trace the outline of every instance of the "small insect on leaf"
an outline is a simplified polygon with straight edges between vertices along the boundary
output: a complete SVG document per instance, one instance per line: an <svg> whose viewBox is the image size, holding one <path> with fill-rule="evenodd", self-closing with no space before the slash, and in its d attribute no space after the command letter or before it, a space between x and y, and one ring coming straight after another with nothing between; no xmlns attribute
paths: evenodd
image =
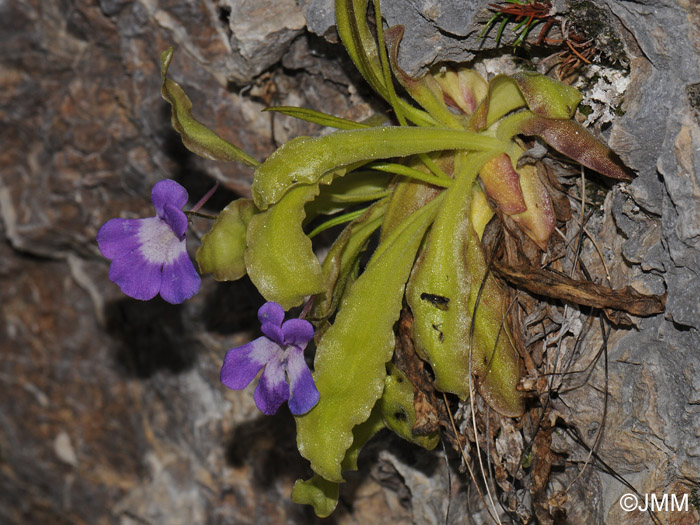
<svg viewBox="0 0 700 525"><path fill-rule="evenodd" d="M420 299L429 302L439 309L443 311L448 311L449 307L450 298L439 295L427 293L421 293Z"/></svg>

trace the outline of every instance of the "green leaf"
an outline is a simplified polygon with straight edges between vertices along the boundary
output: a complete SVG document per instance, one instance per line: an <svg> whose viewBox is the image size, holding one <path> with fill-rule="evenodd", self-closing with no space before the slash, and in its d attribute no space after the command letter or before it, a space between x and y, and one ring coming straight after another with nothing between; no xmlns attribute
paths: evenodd
<svg viewBox="0 0 700 525"><path fill-rule="evenodd" d="M286 310L301 304L306 296L321 292L324 288L324 281L320 264L313 251L311 241L302 230L302 223L305 216L304 205L318 193L318 185L313 186L298 186L288 192L283 199L266 211L253 216L248 226L245 260L248 274L251 280L266 300L277 302Z"/></svg>
<svg viewBox="0 0 700 525"><path fill-rule="evenodd" d="M313 470L328 481L342 482L341 463L353 441L352 431L355 426L367 420L375 403L383 391L386 372L385 363L390 360L395 344L393 326L400 314L404 289L417 249L442 199L438 197L409 217L379 245L363 274L356 280L343 300L334 323L323 336L317 346L314 377L321 396L318 404L305 415L297 417L297 443L301 455L310 461Z"/></svg>
<svg viewBox="0 0 700 525"><path fill-rule="evenodd" d="M564 83L549 77L533 72L519 72L511 77L517 84L527 102L528 108L534 113L548 118L561 119L573 119L577 107L583 97L578 90Z"/></svg>
<svg viewBox="0 0 700 525"><path fill-rule="evenodd" d="M390 362L387 366L388 372L385 381L385 388L379 402L386 427L401 437L428 450L433 450L440 440L438 431L425 435L416 435L413 431L417 418L414 403L414 387L406 375Z"/></svg>
<svg viewBox="0 0 700 525"><path fill-rule="evenodd" d="M326 127L330 127L343 130L360 129L371 127L370 125L330 115L317 111L309 109L290 106L277 106L264 109L263 111L269 111L276 112L302 120L318 124Z"/></svg>
<svg viewBox="0 0 700 525"><path fill-rule="evenodd" d="M464 399L469 395L468 378L470 368L467 345L471 315L468 306L469 291L473 283L466 259L466 242L470 233L469 218L472 189L479 169L494 154L482 153L466 157L462 152L455 157L455 184L445 192L445 199L427 237L427 243L415 266L407 287L406 300L414 315L413 338L418 354L429 363L435 374L435 386L440 391L454 393Z"/></svg>
<svg viewBox="0 0 700 525"><path fill-rule="evenodd" d="M389 175L368 170L366 171L355 171L350 176L336 177L330 185L322 185L318 196L306 206L307 216L307 221L321 215L329 215L337 213L354 204L380 199L387 195L387 188L389 181Z"/></svg>
<svg viewBox="0 0 700 525"><path fill-rule="evenodd" d="M315 514L319 517L324 518L330 515L335 509L338 503L339 491L339 484L325 480L322 476L314 475L310 480L297 480L293 486L291 498L295 503L311 505L314 509Z"/></svg>
<svg viewBox="0 0 700 525"><path fill-rule="evenodd" d="M297 480L292 491L292 500L297 503L312 505L316 515L320 517L326 517L330 515L337 505L339 493L339 484L325 479L316 474L308 481ZM364 422L356 426L353 430L353 444L348 450L342 464L342 470L357 470L357 458L363 446L379 431L385 427L378 404L375 404L369 418Z"/></svg>
<svg viewBox="0 0 700 525"><path fill-rule="evenodd" d="M211 273L216 281L224 281L237 280L246 274L244 255L246 248L246 236L247 226L257 210L250 199L239 199L232 202L222 210L213 226L208 233L203 236L201 246L197 251L196 258L201 274Z"/></svg>
<svg viewBox="0 0 700 525"><path fill-rule="evenodd" d="M336 0L335 4L336 22L336 28L343 44L355 65L373 90L393 106L397 115L405 115L413 122L422 126L433 126L437 123L426 113L412 106L405 101L396 97L391 82L390 74L384 70L377 45L367 21L367 12L368 0ZM382 16L376 16L380 9L375 9L375 18L380 21Z"/></svg>
<svg viewBox="0 0 700 525"><path fill-rule="evenodd" d="M511 77L504 75L497 75L489 81L487 95L476 108L470 117L467 128L473 131L479 131L490 126L499 119L513 110L526 106L526 101L517 84Z"/></svg>
<svg viewBox="0 0 700 525"><path fill-rule="evenodd" d="M368 419L353 428L353 441L351 446L347 451L341 465L343 471L351 470L354 471L358 470L358 457L361 450L364 446L374 435L385 427L384 421L379 403L375 403Z"/></svg>
<svg viewBox="0 0 700 525"><path fill-rule="evenodd" d="M376 43L367 22L367 13L368 0L336 0L335 4L336 22L336 28L343 44L356 67L374 91L388 101L389 97L387 88L384 83L384 79Z"/></svg>
<svg viewBox="0 0 700 525"><path fill-rule="evenodd" d="M403 157L420 153L449 150L495 150L503 148L503 143L493 138L470 132L444 129L393 126L358 130L339 131L329 135L315 138L301 137L293 139L280 147L256 170L252 190L254 202L259 209L263 210L278 201L287 190L297 184L315 184L326 174L340 168L367 161L393 157Z"/></svg>
<svg viewBox="0 0 700 525"><path fill-rule="evenodd" d="M438 390L454 393L464 399L469 396L469 374L475 373L482 396L493 409L505 415L514 416L522 413L523 403L515 387L520 375L518 355L510 345L508 327L499 332L505 308L505 297L491 274L487 275L479 239L470 222L472 190L477 171L494 154L482 153L468 155L458 154L455 160L455 184L445 192L445 199L429 233L425 248L414 268L407 288L406 299L414 315L413 338L417 351L422 358L429 362L435 375L435 385ZM478 296L478 317L472 333L472 322ZM480 294L481 285L486 275L486 283Z"/></svg>
<svg viewBox="0 0 700 525"><path fill-rule="evenodd" d="M317 296L309 316L313 319L326 319L330 317L336 308L355 263L364 249L371 235L381 226L388 202L384 200L374 204L361 216L348 225L338 237L331 247L323 263L323 275L326 283L324 292Z"/></svg>
<svg viewBox="0 0 700 525"><path fill-rule="evenodd" d="M471 342L471 369L478 391L487 404L498 413L510 417L517 417L523 414L525 408L522 394L516 389L520 379L520 357L513 341L505 316L508 306L508 297L493 275L487 268L485 256L477 235L472 231L467 240L467 266L471 275L472 285L470 289L468 309L472 314L473 332L467 340Z"/></svg>
<svg viewBox="0 0 700 525"><path fill-rule="evenodd" d="M554 79L532 72L520 72L511 77L504 75L498 75L489 82L488 94L471 116L468 129L478 131L487 128L511 111L527 106L532 112L541 116L553 119L568 119L572 118L581 99L581 95L576 89Z"/></svg>
<svg viewBox="0 0 700 525"><path fill-rule="evenodd" d="M161 54L161 69L162 81L161 92L162 96L172 107L172 115L171 122L172 126L181 136L183 144L192 152L205 158L222 161L237 161L252 167L257 167L260 163L239 148L228 142L195 119L191 113L192 103L179 85L167 77L167 73L173 54L173 48L171 47Z"/></svg>
<svg viewBox="0 0 700 525"><path fill-rule="evenodd" d="M459 118L449 110L444 100L444 96L440 86L433 76L427 73L418 79L413 78L398 66L398 50L404 31L404 26L394 26L386 31L385 38L389 51L390 62L395 75L400 84L404 87L409 95L417 102L437 121L448 128L457 129L464 129L463 125Z"/></svg>

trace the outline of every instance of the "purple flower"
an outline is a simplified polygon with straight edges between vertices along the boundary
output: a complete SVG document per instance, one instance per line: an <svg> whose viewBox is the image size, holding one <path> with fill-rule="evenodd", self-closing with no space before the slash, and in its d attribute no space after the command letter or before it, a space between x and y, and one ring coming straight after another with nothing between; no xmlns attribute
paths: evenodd
<svg viewBox="0 0 700 525"><path fill-rule="evenodd" d="M166 302L177 304L193 296L199 289L201 281L187 253L185 234L189 220L181 210L189 198L184 187L172 180L163 180L154 185L152 192L152 201L157 213L155 217L140 219L112 219L102 226L97 235L98 246L104 256L112 261L109 271L109 278L116 283L125 294L138 300L150 300L159 293Z"/></svg>
<svg viewBox="0 0 700 525"><path fill-rule="evenodd" d="M264 336L242 346L228 351L225 357L220 376L223 384L229 388L236 390L244 389L256 376L264 366L264 370L254 394L256 405L262 412L268 415L274 414L283 403L288 400L290 411L296 415L304 414L316 405L320 396L304 357L304 350L308 342L313 338L314 332L312 325L308 321L299 319L291 319L284 322L284 309L277 303L267 302L258 311L258 316Z"/></svg>

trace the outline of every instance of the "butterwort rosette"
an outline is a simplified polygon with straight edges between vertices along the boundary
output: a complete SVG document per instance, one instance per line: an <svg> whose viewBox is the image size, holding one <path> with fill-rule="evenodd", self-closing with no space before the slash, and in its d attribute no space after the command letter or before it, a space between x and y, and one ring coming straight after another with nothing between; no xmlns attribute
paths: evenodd
<svg viewBox="0 0 700 525"><path fill-rule="evenodd" d="M98 245L103 255L112 261L109 270L109 278L119 286L123 293L135 299L150 300L160 293L161 297L169 303L178 304L193 296L200 289L201 281L186 250L186 234L188 219L182 209L189 197L184 187L172 180L164 180L157 183L152 189L152 200L157 216L143 219L112 219L102 226L97 235Z"/></svg>
<svg viewBox="0 0 700 525"><path fill-rule="evenodd" d="M221 371L221 382L230 389L241 390L250 384L263 367L264 369L253 397L257 406L264 414L273 415L286 400L291 412L296 415L304 414L316 405L320 396L304 357L304 350L314 335L314 329L308 321L300 319L291 319L284 321L285 311L278 303L267 302L258 311L258 318L264 335L247 344L227 351Z"/></svg>

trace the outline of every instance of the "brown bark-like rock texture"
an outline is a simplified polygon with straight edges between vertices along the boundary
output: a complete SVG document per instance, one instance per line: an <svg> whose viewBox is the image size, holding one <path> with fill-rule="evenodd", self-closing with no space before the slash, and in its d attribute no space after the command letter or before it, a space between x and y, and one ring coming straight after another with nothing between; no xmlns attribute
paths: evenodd
<svg viewBox="0 0 700 525"><path fill-rule="evenodd" d="M171 177L187 187L192 205L218 180L223 187L203 210L215 213L235 197L247 194L253 172L244 166L207 161L188 153L170 126L169 106L160 98L159 54L172 44L176 49L169 76L180 83L192 100L196 117L260 160L290 137L319 132L317 127L259 111L267 105L300 105L358 120L371 114L363 84L333 40L333 1L274 0L8 0L0 4L0 400L0 523L242 524L315 522L312 511L289 501L294 479L311 475L296 450L293 420L285 407L273 418L261 416L252 402L252 390L228 392L217 378L224 352L257 336L255 314L262 301L248 280L221 284L207 278L195 299L173 307L158 298L146 303L125 298L107 276L108 265L94 243L98 227L113 217L153 216L149 192L156 181ZM611 146L638 175L632 184L614 187L595 225L615 288L632 284L639 292L667 294L666 314L637 320L637 328L612 333L608 340L608 411L597 456L642 494L688 494L700 481L700 9L694 0L595 0L587 3L606 14L624 45L630 78L620 115L605 132ZM329 523L465 523L472 507L476 524L488 520L479 501L464 490L466 479L445 466L444 453L409 450L382 433L384 452L370 445L360 458L360 471L341 489L341 503ZM478 35L488 17L487 1L383 1L387 22L406 26L399 64L413 75L438 62L470 60L482 53L498 54L493 30L483 41ZM568 523L652 523L648 513L624 513L617 502L630 490L595 461L568 492ZM560 394L557 409L581 431L584 443L592 444L599 427L605 379L600 364L589 378L594 387ZM553 431L551 449L570 462L552 466L547 496L568 487L589 455L578 443ZM665 523L689 523L698 516L689 513L658 513ZM210 225L205 219L195 219L190 249ZM592 336L582 354L595 354L602 341Z"/></svg>

